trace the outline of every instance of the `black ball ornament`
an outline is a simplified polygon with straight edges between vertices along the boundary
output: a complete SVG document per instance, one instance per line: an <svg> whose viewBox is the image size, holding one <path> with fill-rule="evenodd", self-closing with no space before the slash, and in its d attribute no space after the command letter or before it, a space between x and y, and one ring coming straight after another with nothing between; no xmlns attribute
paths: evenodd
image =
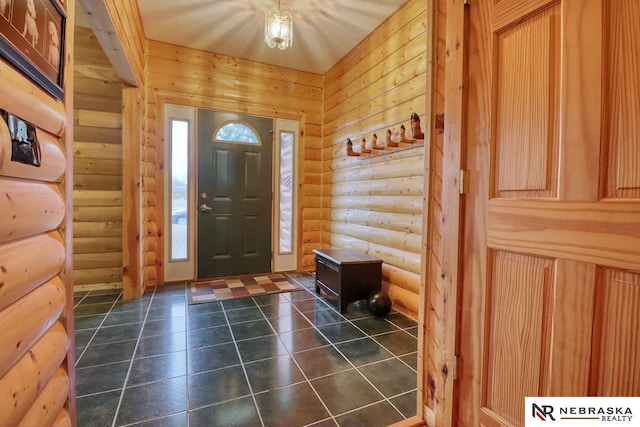
<svg viewBox="0 0 640 427"><path fill-rule="evenodd" d="M391 310L392 303L390 298L383 290L378 290L371 293L367 301L368 308L370 312L374 315L378 317L383 317L387 315Z"/></svg>

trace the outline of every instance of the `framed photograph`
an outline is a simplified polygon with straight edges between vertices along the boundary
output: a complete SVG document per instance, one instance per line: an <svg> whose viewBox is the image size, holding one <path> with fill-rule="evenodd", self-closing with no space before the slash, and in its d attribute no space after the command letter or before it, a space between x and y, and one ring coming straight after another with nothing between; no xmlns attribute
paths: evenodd
<svg viewBox="0 0 640 427"><path fill-rule="evenodd" d="M66 12L59 0L0 0L0 54L14 66L57 99L61 99L63 94L63 81L64 49Z"/></svg>

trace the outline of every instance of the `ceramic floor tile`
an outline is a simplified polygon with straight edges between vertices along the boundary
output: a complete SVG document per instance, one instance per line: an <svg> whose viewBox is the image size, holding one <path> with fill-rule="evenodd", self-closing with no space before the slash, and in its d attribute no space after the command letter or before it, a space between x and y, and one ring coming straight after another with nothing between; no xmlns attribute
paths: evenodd
<svg viewBox="0 0 640 427"><path fill-rule="evenodd" d="M177 333L169 333L165 335L161 335L148 337L142 337L139 341L135 356L136 358L152 356L186 350L186 332L179 332Z"/></svg>
<svg viewBox="0 0 640 427"><path fill-rule="evenodd" d="M123 425L136 423L172 414L186 410L186 377L179 377L144 385L125 388L117 418L117 425Z"/></svg>
<svg viewBox="0 0 640 427"><path fill-rule="evenodd" d="M92 344L104 344L130 340L137 340L143 325L141 322L136 324L130 324L105 327L101 327L97 332L92 341Z"/></svg>
<svg viewBox="0 0 640 427"><path fill-rule="evenodd" d="M388 398L396 396L412 390L417 387L417 380L416 373L399 360L395 359L384 361L358 368L363 375L381 392Z"/></svg>
<svg viewBox="0 0 640 427"><path fill-rule="evenodd" d="M340 426L346 426L386 427L390 425L403 420L403 416L397 411L387 402L382 402L359 409L337 417L337 420Z"/></svg>
<svg viewBox="0 0 640 427"><path fill-rule="evenodd" d="M220 301L225 310L230 310L242 308L254 308L257 306L255 302L251 297L245 298L240 298L229 300Z"/></svg>
<svg viewBox="0 0 640 427"><path fill-rule="evenodd" d="M399 357L402 361L412 368L413 370L417 372L417 352L409 354Z"/></svg>
<svg viewBox="0 0 640 427"><path fill-rule="evenodd" d="M116 411L121 394L121 390L118 390L105 393L83 397L78 397L77 402L77 423L78 427L84 426L99 427L112 427Z"/></svg>
<svg viewBox="0 0 640 427"><path fill-rule="evenodd" d="M261 309L267 319L271 319L286 316L299 315L298 311L292 303L288 301L276 304L260 306Z"/></svg>
<svg viewBox="0 0 640 427"><path fill-rule="evenodd" d="M90 394L105 392L117 389L123 389L126 377L130 364L129 360L122 362L76 369L76 392L78 396L82 396Z"/></svg>
<svg viewBox="0 0 640 427"><path fill-rule="evenodd" d="M100 314L105 314L109 312L113 305L113 303L100 303L96 304L81 304L74 309L74 316L86 316Z"/></svg>
<svg viewBox="0 0 640 427"><path fill-rule="evenodd" d="M319 326L317 327L327 339L332 343L337 343L354 340L366 336L361 331L348 322L340 322Z"/></svg>
<svg viewBox="0 0 640 427"><path fill-rule="evenodd" d="M368 318L354 320L353 324L362 330L369 335L377 335L390 332L397 331L399 330L399 328L383 318L370 317Z"/></svg>
<svg viewBox="0 0 640 427"><path fill-rule="evenodd" d="M275 334L268 321L266 320L259 320L257 321L252 321L241 323L232 324L231 327L233 334L234 339L238 341L253 338Z"/></svg>
<svg viewBox="0 0 640 427"><path fill-rule="evenodd" d="M346 319L340 314L338 312L331 309L325 310L320 310L305 312L303 314L309 321L312 325L319 326L334 323L341 322Z"/></svg>
<svg viewBox="0 0 640 427"><path fill-rule="evenodd" d="M280 334L280 338L287 350L291 353L307 350L327 345L328 341L315 329L302 329L304 330L299 330Z"/></svg>
<svg viewBox="0 0 640 427"><path fill-rule="evenodd" d="M414 320L397 312L393 312L386 316L387 319L399 327L404 329L406 328L417 327L417 322Z"/></svg>
<svg viewBox="0 0 640 427"><path fill-rule="evenodd" d="M290 332L296 330L312 328L313 325L302 315L297 312L290 316L286 316L271 318L267 319L272 326L276 333L280 333Z"/></svg>
<svg viewBox="0 0 640 427"><path fill-rule="evenodd" d="M269 359L245 364L245 368L253 394L289 385L306 380L292 359L289 355Z"/></svg>
<svg viewBox="0 0 640 427"><path fill-rule="evenodd" d="M356 366L360 366L380 361L393 357L391 353L386 350L376 342L369 337L364 338L338 344L336 346L348 360Z"/></svg>
<svg viewBox="0 0 640 427"><path fill-rule="evenodd" d="M412 391L391 399L390 400L393 405L402 413L404 417L409 418L415 416L417 412L416 404L417 400L417 391Z"/></svg>
<svg viewBox="0 0 640 427"><path fill-rule="evenodd" d="M77 360L76 365L79 368L112 363L129 360L132 358L136 345L136 340L130 340L128 341L122 341L114 343L96 345L96 344L89 345L81 358Z"/></svg>
<svg viewBox="0 0 640 427"><path fill-rule="evenodd" d="M250 392L243 369L239 366L232 367L211 371L189 376L189 409L192 409L223 402L235 399L249 395Z"/></svg>
<svg viewBox="0 0 640 427"><path fill-rule="evenodd" d="M159 418L155 418L147 421L127 426L130 427L187 427L188 423L187 418L187 411Z"/></svg>
<svg viewBox="0 0 640 427"><path fill-rule="evenodd" d="M385 399L376 389L371 386L364 377L354 369L338 373L311 381L312 385L328 408L333 415L338 415Z"/></svg>
<svg viewBox="0 0 640 427"><path fill-rule="evenodd" d="M189 427L233 426L240 427L253 427L261 425L259 417L253 399L249 397L242 398L189 411Z"/></svg>
<svg viewBox="0 0 640 427"><path fill-rule="evenodd" d="M186 309L189 316L194 315L209 313L221 311L223 310L221 302L210 302L206 303L187 305Z"/></svg>
<svg viewBox="0 0 640 427"><path fill-rule="evenodd" d="M287 350L283 344L280 341L276 335L271 336L261 337L237 342L237 347L243 362L246 363L275 357L287 354Z"/></svg>
<svg viewBox="0 0 640 427"><path fill-rule="evenodd" d="M284 426L302 426L326 419L329 415L320 401L307 382L303 383L281 388L256 395L255 398L265 427Z"/></svg>
<svg viewBox="0 0 640 427"><path fill-rule="evenodd" d="M228 325L224 325L222 326L217 326L209 328L190 330L187 337L187 347L190 349L232 342L233 338Z"/></svg>
<svg viewBox="0 0 640 427"><path fill-rule="evenodd" d="M211 346L191 349L188 354L188 373L193 374L226 367L239 364L240 362L234 343L227 343Z"/></svg>
<svg viewBox="0 0 640 427"><path fill-rule="evenodd" d="M76 331L87 329L94 329L100 326L107 315L104 312L103 314L80 316L74 317L74 327Z"/></svg>
<svg viewBox="0 0 640 427"><path fill-rule="evenodd" d="M142 337L147 337L182 332L186 330L186 319L183 317L172 317L158 320L147 320L142 331Z"/></svg>
<svg viewBox="0 0 640 427"><path fill-rule="evenodd" d="M353 368L348 362L336 349L331 346L327 346L294 354L294 358L307 378L312 379L342 371Z"/></svg>
<svg viewBox="0 0 640 427"><path fill-rule="evenodd" d="M260 320L264 320L265 318L260 309L256 306L252 308L245 308L230 310L226 310L226 313L229 324L232 324L250 321Z"/></svg>
<svg viewBox="0 0 640 427"><path fill-rule="evenodd" d="M189 313L187 320L188 330L193 330L197 329L208 328L216 326L223 326L227 324L227 320L223 311L216 311L212 312L209 312L194 314Z"/></svg>
<svg viewBox="0 0 640 427"><path fill-rule="evenodd" d="M186 351L181 351L160 355L135 359L131 366L126 386L128 387L175 377L186 376L187 370Z"/></svg>
<svg viewBox="0 0 640 427"><path fill-rule="evenodd" d="M400 356L416 352L417 350L417 338L403 331L395 331L390 333L374 336L373 339L395 355Z"/></svg>
<svg viewBox="0 0 640 427"><path fill-rule="evenodd" d="M288 300L285 293L274 294L264 295L253 297L254 302L259 306L265 306L277 304L282 303L289 303L289 298Z"/></svg>

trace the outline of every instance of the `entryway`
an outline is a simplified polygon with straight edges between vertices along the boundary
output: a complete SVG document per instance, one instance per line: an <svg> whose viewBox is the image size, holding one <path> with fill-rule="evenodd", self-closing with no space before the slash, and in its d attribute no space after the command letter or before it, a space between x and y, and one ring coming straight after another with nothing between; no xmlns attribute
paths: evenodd
<svg viewBox="0 0 640 427"><path fill-rule="evenodd" d="M202 108L165 104L166 173L165 178L165 249L164 282L174 282L225 276L295 270L297 266L297 185L298 121L277 119Z"/></svg>

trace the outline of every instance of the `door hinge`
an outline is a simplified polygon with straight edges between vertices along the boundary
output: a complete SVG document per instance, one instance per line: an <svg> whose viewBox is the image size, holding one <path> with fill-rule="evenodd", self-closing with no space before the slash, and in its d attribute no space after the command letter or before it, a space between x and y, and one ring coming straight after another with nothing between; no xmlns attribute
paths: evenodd
<svg viewBox="0 0 640 427"><path fill-rule="evenodd" d="M453 364L453 377L454 381L459 379L459 374L461 366L460 365L460 356L458 355L454 355Z"/></svg>
<svg viewBox="0 0 640 427"><path fill-rule="evenodd" d="M462 169L460 170L459 185L459 193L460 195L467 194L469 186L469 175L468 171Z"/></svg>

